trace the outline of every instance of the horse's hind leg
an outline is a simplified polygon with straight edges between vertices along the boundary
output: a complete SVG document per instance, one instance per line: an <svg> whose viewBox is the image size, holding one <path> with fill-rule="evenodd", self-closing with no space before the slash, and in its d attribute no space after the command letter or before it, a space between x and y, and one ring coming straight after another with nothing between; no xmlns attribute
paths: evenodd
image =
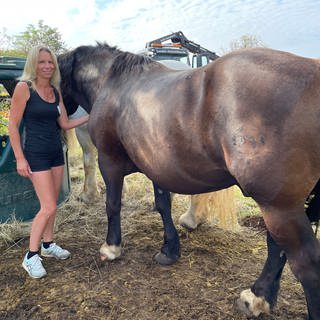
<svg viewBox="0 0 320 320"><path fill-rule="evenodd" d="M284 211L274 208L268 208L262 209L266 225L274 241L285 253L293 273L301 283L304 291L307 302L309 316L309 320L320 320L320 245L314 234L309 221L306 215L302 204L298 207ZM275 280L272 278L270 284Z"/></svg>
<svg viewBox="0 0 320 320"><path fill-rule="evenodd" d="M156 255L155 260L159 263L164 265L168 265L172 264L176 262L180 256L180 246L179 237L176 229L173 222L171 214L171 201L170 192L161 188L157 185L153 183L155 199L156 209L160 212L162 219L164 227L164 243L161 249L161 252Z"/></svg>
<svg viewBox="0 0 320 320"><path fill-rule="evenodd" d="M80 126L75 129L77 138L82 150L83 154L83 161L85 178L83 191L80 196L81 200L86 203L92 203L98 198L99 194L96 177L96 163L97 151L91 140L88 130L87 124L83 124L85 125Z"/></svg>
<svg viewBox="0 0 320 320"><path fill-rule="evenodd" d="M262 272L261 274L252 287L253 288L242 291L239 299L238 300L238 305L241 310L246 313L247 316L257 316L261 313L269 313L272 308L276 305L278 292L280 285L280 281L283 269L287 260L284 253L271 237L269 232L267 232L267 236L268 256Z"/></svg>
<svg viewBox="0 0 320 320"><path fill-rule="evenodd" d="M296 277L301 282L307 302L309 316L309 320L313 320L320 319L320 245L314 234L311 226L302 206L298 211L293 211L279 222L281 213L277 215L273 214L270 218L267 216L265 220L268 228L273 238L285 252L292 271Z"/></svg>

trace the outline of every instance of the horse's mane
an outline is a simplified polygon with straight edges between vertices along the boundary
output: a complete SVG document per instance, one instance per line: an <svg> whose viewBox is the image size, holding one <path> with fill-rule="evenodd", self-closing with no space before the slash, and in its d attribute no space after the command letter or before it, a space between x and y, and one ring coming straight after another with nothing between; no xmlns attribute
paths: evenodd
<svg viewBox="0 0 320 320"><path fill-rule="evenodd" d="M106 43L99 43L98 41L96 46L91 48L94 52L98 54L106 51L112 55L114 59L110 68L110 76L116 76L118 77L124 74L131 72L136 72L140 73L143 70L148 66L156 63L154 60L147 56L119 50L117 47L111 47Z"/></svg>
<svg viewBox="0 0 320 320"><path fill-rule="evenodd" d="M130 72L140 72L146 68L144 67L157 63L149 57L147 56L135 54L128 52L121 52L116 55L111 68L111 74L114 75L118 75Z"/></svg>
<svg viewBox="0 0 320 320"><path fill-rule="evenodd" d="M73 81L73 76L75 65L82 62L86 64L91 62L98 65L100 64L99 69L109 63L108 72L110 77L115 78L121 78L130 72L135 72L139 74L149 66L158 64L148 56L140 55L122 51L115 46L110 46L106 43L97 42L96 45L92 45L80 46L69 52L62 54L58 57L60 69L64 75L61 85L67 89Z"/></svg>

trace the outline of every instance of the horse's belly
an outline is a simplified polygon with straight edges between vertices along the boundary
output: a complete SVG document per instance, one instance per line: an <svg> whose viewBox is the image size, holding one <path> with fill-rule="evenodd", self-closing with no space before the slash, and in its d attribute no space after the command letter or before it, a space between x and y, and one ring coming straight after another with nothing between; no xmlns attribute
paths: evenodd
<svg viewBox="0 0 320 320"><path fill-rule="evenodd" d="M222 189L227 188L235 184L233 180L228 178L222 183L218 183L217 181L213 181L209 184L205 184L198 181L182 179L176 179L175 181L164 179L159 179L158 184L165 189L169 190L172 192L182 194L199 194L204 193L221 190Z"/></svg>
<svg viewBox="0 0 320 320"><path fill-rule="evenodd" d="M171 191L172 192L183 194L197 194L220 190L235 184L236 182L228 172L222 170L214 169L209 172L203 167L193 171L187 170L181 166L175 166L170 165L166 166L156 166L152 168L145 168L144 172L151 180L155 182L163 188Z"/></svg>

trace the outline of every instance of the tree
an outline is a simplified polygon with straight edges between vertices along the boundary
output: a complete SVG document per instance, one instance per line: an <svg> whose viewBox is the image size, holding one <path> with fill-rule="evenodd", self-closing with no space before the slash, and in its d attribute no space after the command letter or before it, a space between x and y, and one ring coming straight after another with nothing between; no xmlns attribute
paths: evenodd
<svg viewBox="0 0 320 320"><path fill-rule="evenodd" d="M3 28L1 32L0 30L0 50L6 50L10 45L11 41L11 37L7 34L6 29L7 28Z"/></svg>
<svg viewBox="0 0 320 320"><path fill-rule="evenodd" d="M245 48L264 47L266 47L265 46L261 40L261 39L254 35L246 34L242 36L241 35L240 39L232 41L230 44L230 47L232 51Z"/></svg>
<svg viewBox="0 0 320 320"><path fill-rule="evenodd" d="M240 49L249 48L262 47L266 47L266 46L259 37L249 34L244 34L246 35L242 35L239 39L234 40L230 42L230 49L228 50L222 49L224 50L222 50L224 54L228 52Z"/></svg>
<svg viewBox="0 0 320 320"><path fill-rule="evenodd" d="M67 49L66 45L62 39L61 35L56 28L49 27L49 26L44 24L43 20L39 20L37 26L30 24L27 27L26 31L22 32L18 35L13 38L13 44L16 50L22 52L26 55L31 48L36 45L42 44L47 46L57 54L64 53Z"/></svg>
<svg viewBox="0 0 320 320"><path fill-rule="evenodd" d="M24 57L26 56L25 53L15 49L13 46L12 42L13 38L7 34L7 31L5 27L1 32L0 30L0 56L9 56L20 57Z"/></svg>

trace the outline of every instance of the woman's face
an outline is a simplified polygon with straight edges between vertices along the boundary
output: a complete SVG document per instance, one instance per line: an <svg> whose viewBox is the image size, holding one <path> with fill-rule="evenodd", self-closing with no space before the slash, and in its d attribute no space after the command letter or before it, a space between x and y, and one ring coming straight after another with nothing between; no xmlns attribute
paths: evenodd
<svg viewBox="0 0 320 320"><path fill-rule="evenodd" d="M50 53L46 51L42 50L44 51L40 51L38 59L37 70L37 77L50 80L55 70L55 66L53 62L53 60Z"/></svg>

